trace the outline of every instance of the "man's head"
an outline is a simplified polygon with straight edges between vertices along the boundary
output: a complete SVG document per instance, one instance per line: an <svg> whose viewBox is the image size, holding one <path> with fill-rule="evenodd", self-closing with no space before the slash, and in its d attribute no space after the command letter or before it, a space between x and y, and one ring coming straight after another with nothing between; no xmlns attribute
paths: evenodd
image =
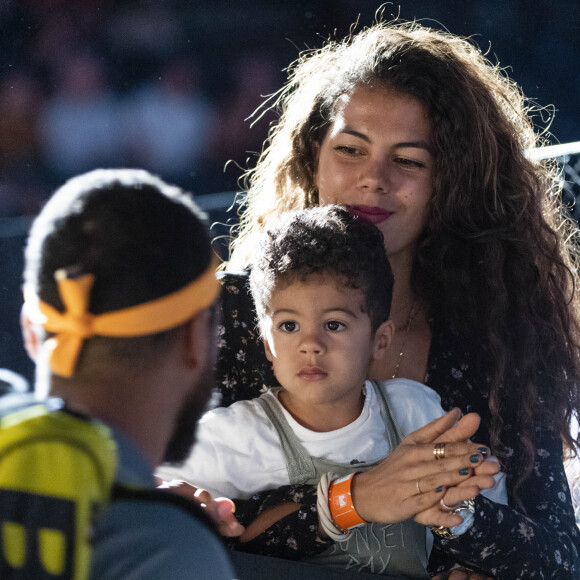
<svg viewBox="0 0 580 580"><path fill-rule="evenodd" d="M51 360L53 384L90 382L105 368L150 368L170 349L184 332L184 327L201 311L211 306L217 294L210 241L204 221L204 216L187 194L142 170L98 170L71 179L54 194L33 224L26 249L24 279L24 291L31 318L41 321L47 332L46 337L56 344ZM202 384L193 385L181 403L198 413L208 398L211 381L204 380ZM205 375L212 364L213 349L206 346L197 362L204 369L195 375ZM208 324L204 330L207 343L214 343ZM188 420L193 429L197 416ZM85 330L90 318L91 331Z"/></svg>

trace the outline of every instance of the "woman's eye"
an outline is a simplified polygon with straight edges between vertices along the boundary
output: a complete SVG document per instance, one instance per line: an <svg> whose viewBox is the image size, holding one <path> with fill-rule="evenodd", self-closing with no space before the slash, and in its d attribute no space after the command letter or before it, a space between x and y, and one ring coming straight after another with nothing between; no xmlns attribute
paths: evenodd
<svg viewBox="0 0 580 580"><path fill-rule="evenodd" d="M413 160L405 158L397 158L396 161L399 164L403 166L414 167L426 167L423 163Z"/></svg>
<svg viewBox="0 0 580 580"><path fill-rule="evenodd" d="M327 329L333 332L336 332L344 329L345 327L346 326L342 323L337 321L330 321L326 323L326 325Z"/></svg>
<svg viewBox="0 0 580 580"><path fill-rule="evenodd" d="M296 322L290 321L283 321L279 326L280 329L285 332L293 332L297 330L298 326Z"/></svg>
<svg viewBox="0 0 580 580"><path fill-rule="evenodd" d="M360 153L359 149L354 147L344 145L340 145L335 147L335 150L346 155L353 156L359 155Z"/></svg>

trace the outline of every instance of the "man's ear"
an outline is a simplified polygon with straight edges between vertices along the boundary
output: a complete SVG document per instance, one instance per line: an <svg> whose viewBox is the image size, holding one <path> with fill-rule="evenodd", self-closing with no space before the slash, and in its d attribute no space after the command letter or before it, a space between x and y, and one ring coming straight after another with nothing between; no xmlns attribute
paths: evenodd
<svg viewBox="0 0 580 580"><path fill-rule="evenodd" d="M20 317L20 321L22 334L25 348L30 358L35 362L37 361L41 340L33 324L30 319L27 309L27 305L25 301L21 310Z"/></svg>
<svg viewBox="0 0 580 580"><path fill-rule="evenodd" d="M381 324L375 333L374 341L372 349L372 360L379 360L384 357L391 344L394 335L395 329L393 321L389 319Z"/></svg>
<svg viewBox="0 0 580 580"><path fill-rule="evenodd" d="M213 326L211 323L213 317L211 311L212 305L201 310L186 324L185 339L185 359L187 364L198 367L204 368L208 357L214 357L216 350L216 338L212 332Z"/></svg>

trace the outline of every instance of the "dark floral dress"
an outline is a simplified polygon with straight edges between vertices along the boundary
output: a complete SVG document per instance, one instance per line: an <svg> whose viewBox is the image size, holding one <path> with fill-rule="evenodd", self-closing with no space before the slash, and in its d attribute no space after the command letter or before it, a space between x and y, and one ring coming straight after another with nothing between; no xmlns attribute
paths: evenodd
<svg viewBox="0 0 580 580"><path fill-rule="evenodd" d="M475 522L468 532L454 540L442 541L437 537L429 565L432 573L449 568L457 563L474 570L480 570L499 579L536 578L580 579L580 531L576 525L562 459L562 444L556 433L546 430L537 432L535 469L519 493L523 508L517 508L511 493L510 483L518 469L519 435L512 427L514 417L506 416L504 435L507 459L501 462L506 475L510 506L498 505L480 496L476 500ZM217 365L217 385L222 394L222 405L228 405L237 400L253 398L277 383L263 349L256 326L255 313L247 285L247 273L223 273L222 278L222 319L219 329L219 353ZM440 395L444 409L458 407L464 412L478 412L482 418L481 427L473 439L479 443L489 444L488 424L490 415L488 406L485 373L477 369L470 354L477 345L467 345L447 328L433 325L426 383ZM233 545L235 549L295 559L320 552L328 544L317 537L316 490L308 486L286 486L277 490L260 493L246 501L236 501L236 513L242 524L247 524L269 506L289 501L301 503L300 509L282 520L249 543Z"/></svg>

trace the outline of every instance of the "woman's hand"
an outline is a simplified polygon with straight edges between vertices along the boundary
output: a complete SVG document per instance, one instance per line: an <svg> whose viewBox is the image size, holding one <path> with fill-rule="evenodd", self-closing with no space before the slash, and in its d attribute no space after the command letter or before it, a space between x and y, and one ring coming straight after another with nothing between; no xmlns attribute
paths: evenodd
<svg viewBox="0 0 580 580"><path fill-rule="evenodd" d="M236 537L241 536L245 529L236 519L234 515L235 507L234 502L227 498L212 498L211 494L202 488L198 488L183 481L178 480L174 480L167 482L159 478L155 478L158 489L166 489L195 502L204 509L207 514L214 522L223 536L230 537Z"/></svg>
<svg viewBox="0 0 580 580"><path fill-rule="evenodd" d="M482 488L491 486L489 473L474 474L474 469L485 463L485 458L479 450L480 445L467 442L479 427L480 417L473 413L460 418L460 409L455 409L408 435L395 450L378 465L354 478L352 484L352 496L356 511L365 521L389 523L404 520L423 512L421 523L451 527L462 522L461 516L440 511L437 506L447 489L472 480L463 487L456 488L452 495L453 502L472 497ZM445 442L444 458L435 460L434 445L438 442Z"/></svg>

